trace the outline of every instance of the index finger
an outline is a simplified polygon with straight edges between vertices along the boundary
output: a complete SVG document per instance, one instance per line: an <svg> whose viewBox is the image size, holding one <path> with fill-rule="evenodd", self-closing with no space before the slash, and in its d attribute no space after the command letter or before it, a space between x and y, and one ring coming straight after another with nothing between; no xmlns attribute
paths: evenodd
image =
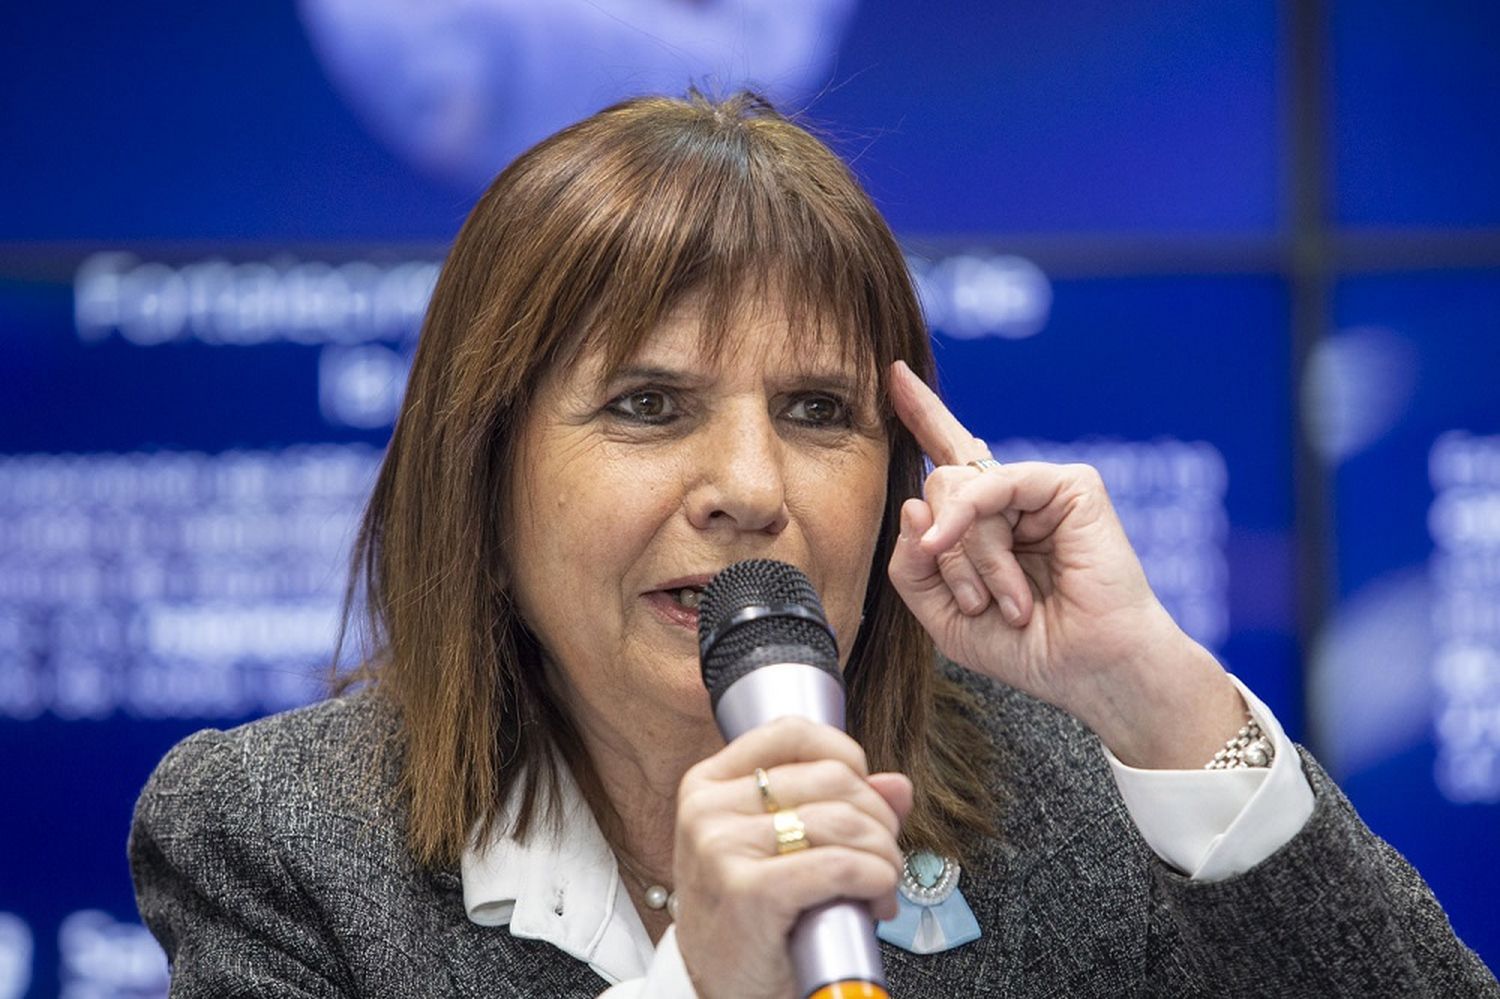
<svg viewBox="0 0 1500 999"><path fill-rule="evenodd" d="M830 759L843 763L862 778L868 775L868 768L864 751L851 737L833 727L796 716L784 716L752 729L728 743L725 748L693 767L704 777L718 780L731 779L752 773L757 766L767 769L778 765Z"/></svg>
<svg viewBox="0 0 1500 999"><path fill-rule="evenodd" d="M902 360L893 363L890 382L893 407L898 417L913 435L919 445L935 465L960 465L972 460L990 457L988 446L968 432L941 400Z"/></svg>

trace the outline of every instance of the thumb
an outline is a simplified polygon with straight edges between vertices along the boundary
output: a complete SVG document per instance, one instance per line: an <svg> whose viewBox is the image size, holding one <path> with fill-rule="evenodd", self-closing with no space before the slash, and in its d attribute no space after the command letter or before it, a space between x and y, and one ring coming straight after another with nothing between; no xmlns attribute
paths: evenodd
<svg viewBox="0 0 1500 999"><path fill-rule="evenodd" d="M897 592L929 634L938 634L935 625L946 617L960 612L950 588L941 573L936 555L926 552L919 542L924 532L933 525L934 518L931 508L923 499L911 498L901 506L900 530L888 568L888 575Z"/></svg>
<svg viewBox="0 0 1500 999"><path fill-rule="evenodd" d="M903 774L891 772L882 772L869 775L867 783L883 798L896 814L898 819L903 823L913 808L914 792L910 779Z"/></svg>

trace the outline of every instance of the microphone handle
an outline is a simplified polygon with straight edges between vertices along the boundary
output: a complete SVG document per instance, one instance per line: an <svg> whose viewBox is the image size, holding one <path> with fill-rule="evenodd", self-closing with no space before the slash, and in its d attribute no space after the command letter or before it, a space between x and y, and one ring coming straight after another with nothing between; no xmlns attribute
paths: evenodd
<svg viewBox="0 0 1500 999"><path fill-rule="evenodd" d="M808 910L801 915L789 935L789 951L797 980L798 994L809 999L885 999L887 992L873 921L865 902L836 899ZM714 714L726 741L779 717L799 716L844 730L845 714L844 688L837 677L820 668L803 663L782 663L757 667L730 685L720 697Z"/></svg>

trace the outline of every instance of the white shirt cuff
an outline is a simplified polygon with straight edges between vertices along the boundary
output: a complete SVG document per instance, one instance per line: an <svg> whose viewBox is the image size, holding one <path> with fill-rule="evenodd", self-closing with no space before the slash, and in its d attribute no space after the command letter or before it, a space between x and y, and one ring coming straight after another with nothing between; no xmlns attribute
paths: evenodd
<svg viewBox="0 0 1500 999"><path fill-rule="evenodd" d="M697 999L697 995L676 943L674 926L669 926L658 942L645 977L620 982L600 994L602 999Z"/></svg>
<svg viewBox="0 0 1500 999"><path fill-rule="evenodd" d="M1198 881L1218 881L1243 873L1265 860L1293 838L1313 812L1314 798L1295 747L1269 709L1237 678L1230 676L1276 751L1271 767L1228 770L1149 770L1124 765L1107 748L1103 749L1126 807L1145 841L1161 859Z"/></svg>

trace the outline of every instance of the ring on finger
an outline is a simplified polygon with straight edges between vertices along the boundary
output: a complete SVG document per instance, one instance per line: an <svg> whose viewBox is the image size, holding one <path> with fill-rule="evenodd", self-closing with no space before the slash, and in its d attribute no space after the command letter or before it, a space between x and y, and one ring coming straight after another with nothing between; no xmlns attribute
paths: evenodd
<svg viewBox="0 0 1500 999"><path fill-rule="evenodd" d="M965 463L967 466L975 468L980 471L984 471L992 469L998 469L1002 467L1002 463L991 457L986 457L969 461Z"/></svg>
<svg viewBox="0 0 1500 999"><path fill-rule="evenodd" d="M768 776L764 769L757 767L754 772L754 778L764 809L768 813L775 813L780 811L780 807L770 788Z"/></svg>
<svg viewBox="0 0 1500 999"><path fill-rule="evenodd" d="M776 811L773 816L773 822L776 838L776 852L780 855L791 853L806 849L810 846L804 824L793 808L787 808Z"/></svg>

